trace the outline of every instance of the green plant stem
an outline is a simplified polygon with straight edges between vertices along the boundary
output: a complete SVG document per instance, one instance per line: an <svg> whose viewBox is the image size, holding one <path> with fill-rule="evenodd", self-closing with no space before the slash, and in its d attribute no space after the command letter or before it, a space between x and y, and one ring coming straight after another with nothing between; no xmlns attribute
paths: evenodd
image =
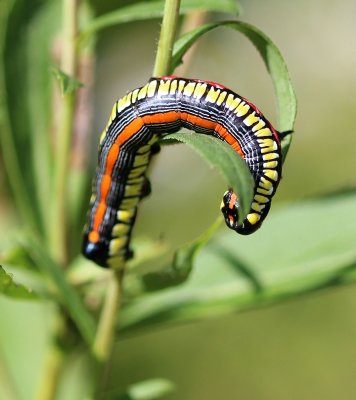
<svg viewBox="0 0 356 400"><path fill-rule="evenodd" d="M43 370L44 372L40 379L40 383L36 398L36 400L51 400L55 398L63 365L65 358L65 350L66 346L64 344L66 340L67 333L66 318L60 313L55 321L53 329L52 340L45 362Z"/></svg>
<svg viewBox="0 0 356 400"><path fill-rule="evenodd" d="M95 397L97 400L106 398L105 395L109 379L116 327L121 303L122 286L123 276L123 270L119 271L113 271L100 318L96 337L93 345L92 352L95 358L96 366L95 374L97 378L95 389Z"/></svg>
<svg viewBox="0 0 356 400"><path fill-rule="evenodd" d="M178 21L180 4L180 0L166 0L164 9L164 13L162 23L159 41L157 51L153 73L155 77L167 75L169 73L172 53L173 46L176 34L177 27Z"/></svg>
<svg viewBox="0 0 356 400"><path fill-rule="evenodd" d="M60 112L60 121L57 133L54 164L54 187L53 192L49 238L48 238L50 250L53 258L60 264L64 266L67 261L66 228L66 207L71 140L74 116L75 96L74 91L64 95L62 105ZM52 342L48 352L43 375L41 379L37 400L51 400L55 398L60 376L66 356L68 350L65 345L69 334L66 315L61 311L58 314L52 335ZM62 70L67 74L71 76L75 75L77 63L76 38L77 30L78 6L79 0L63 0L63 13L62 18L63 34L61 66Z"/></svg>
<svg viewBox="0 0 356 400"><path fill-rule="evenodd" d="M209 13L210 12L206 11L199 10L189 14L184 17L183 25L182 25L180 30L179 35L180 36L188 32L192 31L198 27L206 23L208 19ZM186 76L198 48L198 42L195 42L189 49L185 54L183 63L177 67L174 73L178 76L182 76L182 77Z"/></svg>
<svg viewBox="0 0 356 400"><path fill-rule="evenodd" d="M113 275L110 281L98 327L96 337L93 346L93 353L97 361L102 364L108 361L113 346L115 330L121 301L122 285L123 276L122 271L113 271Z"/></svg>
<svg viewBox="0 0 356 400"><path fill-rule="evenodd" d="M66 203L67 197L70 151L74 116L75 96L75 92L73 91L64 95L63 99L61 116L56 145L55 160L54 188L52 206L50 239L49 241L52 255L60 264L65 264L67 260L66 241ZM64 72L70 76L74 76L76 72L77 62L76 39L77 32L78 4L78 0L63 0L63 43L61 67Z"/></svg>

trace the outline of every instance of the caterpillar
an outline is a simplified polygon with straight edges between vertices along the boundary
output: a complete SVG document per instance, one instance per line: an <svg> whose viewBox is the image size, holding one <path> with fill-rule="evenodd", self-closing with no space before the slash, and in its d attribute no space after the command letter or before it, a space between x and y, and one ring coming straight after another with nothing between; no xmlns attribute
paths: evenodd
<svg viewBox="0 0 356 400"><path fill-rule="evenodd" d="M169 76L151 79L147 84L128 93L114 104L109 120L100 138L97 170L93 185L93 191L87 225L85 229L82 253L100 266L120 268L133 254L129 247L130 239L139 201L150 193L150 185L145 173L158 141L163 135L177 131L184 127L197 133L211 135L228 143L246 162L255 182L253 200L248 214L241 225L238 221L239 209L237 195L230 189L224 194L221 209L227 226L241 234L251 234L259 228L269 211L272 198L280 181L282 160L280 141L276 131L255 105L222 85L213 82Z"/></svg>

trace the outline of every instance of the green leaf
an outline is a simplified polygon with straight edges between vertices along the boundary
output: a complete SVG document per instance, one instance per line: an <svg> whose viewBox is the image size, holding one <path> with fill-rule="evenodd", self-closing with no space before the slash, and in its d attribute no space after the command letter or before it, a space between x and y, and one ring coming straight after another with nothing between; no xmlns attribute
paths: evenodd
<svg viewBox="0 0 356 400"><path fill-rule="evenodd" d="M239 202L239 222L241 223L248 213L251 205L253 194L254 182L250 172L244 160L226 143L216 138L211 136L180 132L165 136L162 140L177 140L188 145L206 160L209 164L217 169L223 176L226 180L229 186L238 194Z"/></svg>
<svg viewBox="0 0 356 400"><path fill-rule="evenodd" d="M178 249L175 254L172 262L169 266L157 272L152 272L142 275L142 282L146 291L153 291L181 284L187 280L193 268L194 261L200 249L203 248L217 230L223 218L220 217L215 223L198 238Z"/></svg>
<svg viewBox="0 0 356 400"><path fill-rule="evenodd" d="M0 91L2 95L0 99L0 138L2 155L4 159L5 169L17 206L22 217L33 229L42 232L46 230L48 206L48 195L52 183L51 178L52 167L51 152L52 146L49 128L51 124L49 120L52 96L51 77L49 70L49 61L52 55L51 50L52 40L60 21L58 17L60 2L52 2L40 0L29 1L10 1L0 2Z"/></svg>
<svg viewBox="0 0 356 400"><path fill-rule="evenodd" d="M64 95L73 92L79 88L84 86L84 84L80 81L75 78L68 75L58 68L56 67L52 67L52 72L55 77L58 81L59 83L62 95Z"/></svg>
<svg viewBox="0 0 356 400"><path fill-rule="evenodd" d="M141 328L149 328L160 325L188 321L230 313L276 302L347 283L356 282L356 219L351 217L355 214L356 190L352 192L327 196L287 205L271 213L260 230L253 235L244 237L226 230L201 251L196 260L193 273L184 284L160 292L145 294L125 305L120 315L120 329L133 332Z"/></svg>
<svg viewBox="0 0 356 400"><path fill-rule="evenodd" d="M76 324L83 337L90 346L92 344L95 334L95 326L93 318L86 308L81 297L79 295L77 291L68 283L63 270L46 252L41 244L37 242L32 238L28 237L26 242L23 244L44 275L49 277L57 290L59 299L63 306L67 309L73 320Z"/></svg>
<svg viewBox="0 0 356 400"><path fill-rule="evenodd" d="M20 129L20 134L15 134L19 126L24 127L28 125L27 114L23 107L23 102L16 99L15 89L16 81L19 82L17 71L19 64L23 65L25 63L21 38L14 39L14 25L16 21L21 27L25 23L20 19L28 16L20 12L16 15L15 1L0 2L0 90L1 94L0 99L0 148L4 163L5 171L8 177L8 181L12 190L16 204L22 217L35 230L38 226L38 216L35 201L32 195L33 182L30 182L31 178L29 171L24 168L28 159L28 151L29 145L28 136L24 135L24 130ZM21 142L24 150L22 156L16 152ZM17 122L15 118L16 114L21 116ZM16 88L19 94L24 92ZM34 6L30 12L35 11L35 4ZM18 41L18 46L12 45Z"/></svg>
<svg viewBox="0 0 356 400"><path fill-rule="evenodd" d="M121 7L116 10L100 16L94 19L82 29L81 34L82 38L86 36L102 29L128 22L144 20L161 17L163 14L164 0L156 0L152 1L144 1L137 3L131 4ZM183 0L181 4L180 13L183 14L198 10L204 10L217 11L238 14L240 9L236 0L221 0L217 1L213 0Z"/></svg>
<svg viewBox="0 0 356 400"><path fill-rule="evenodd" d="M14 281L12 275L8 273L4 270L2 266L0 266L0 293L14 299L29 300L38 299L39 297L36 292L29 288L25 286Z"/></svg>
<svg viewBox="0 0 356 400"><path fill-rule="evenodd" d="M118 396L113 397L113 400L154 400L159 399L166 395L170 393L175 390L175 385L170 381L166 379L162 378L155 378L139 382L129 386L126 393Z"/></svg>
<svg viewBox="0 0 356 400"><path fill-rule="evenodd" d="M178 39L174 46L172 60L172 73L177 66L182 62L182 58L186 51L204 34L214 29L222 27L233 29L242 33L253 43L261 56L272 79L277 100L279 115L278 128L281 132L288 131L293 131L297 108L297 104L295 94L292 86L287 67L279 50L269 37L252 25L238 21L222 21L203 25L184 35ZM284 157L286 156L290 143L291 135L288 135L282 143Z"/></svg>

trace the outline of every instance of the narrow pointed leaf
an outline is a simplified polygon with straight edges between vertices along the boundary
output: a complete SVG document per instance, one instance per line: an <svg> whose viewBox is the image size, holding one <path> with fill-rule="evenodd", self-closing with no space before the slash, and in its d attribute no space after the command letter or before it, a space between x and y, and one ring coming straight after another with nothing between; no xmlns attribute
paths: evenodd
<svg viewBox="0 0 356 400"><path fill-rule="evenodd" d="M4 270L2 266L0 266L0 292L1 294L14 299L29 300L38 299L39 297L36 292L29 288L24 285L15 282L12 275L8 273Z"/></svg>
<svg viewBox="0 0 356 400"><path fill-rule="evenodd" d="M207 230L199 237L190 243L183 246L176 251L172 262L169 266L159 271L145 274L142 277L143 286L146 291L153 291L165 288L179 285L185 282L188 278L193 269L194 262L199 250L204 247L219 227L222 220L222 216Z"/></svg>
<svg viewBox="0 0 356 400"><path fill-rule="evenodd" d="M180 132L165 136L162 140L177 140L186 144L204 158L209 164L217 169L227 181L228 186L232 188L238 195L240 208L239 221L241 223L249 211L253 194L254 182L249 170L244 160L226 143L216 138L210 136Z"/></svg>
<svg viewBox="0 0 356 400"><path fill-rule="evenodd" d="M64 95L72 92L78 89L79 88L85 86L82 82L75 78L68 75L58 68L54 67L53 66L52 71L52 72L56 79L58 80L62 95Z"/></svg>
<svg viewBox="0 0 356 400"><path fill-rule="evenodd" d="M288 131L293 131L297 108L297 104L294 90L292 86L287 67L279 50L269 37L262 32L257 28L250 24L238 21L222 21L214 23L205 24L187 33L177 40L173 49L172 66L171 74L177 66L182 62L182 58L186 51L204 34L214 29L223 27L232 29L238 31L246 36L255 46L262 58L271 77L275 90L277 100L279 115L278 128L281 132ZM288 135L282 143L284 157L286 156L291 140L291 135Z"/></svg>

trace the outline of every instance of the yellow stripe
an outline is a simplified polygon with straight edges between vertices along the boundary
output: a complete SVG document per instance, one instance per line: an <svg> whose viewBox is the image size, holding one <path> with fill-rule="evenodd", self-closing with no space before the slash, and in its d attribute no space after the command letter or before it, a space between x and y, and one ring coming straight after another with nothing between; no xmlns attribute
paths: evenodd
<svg viewBox="0 0 356 400"><path fill-rule="evenodd" d="M147 96L148 84L147 84L141 88L138 95L138 100L144 99Z"/></svg>
<svg viewBox="0 0 356 400"><path fill-rule="evenodd" d="M260 119L259 116L256 115L255 111L251 113L243 120L243 122L246 126L250 126L257 122Z"/></svg>
<svg viewBox="0 0 356 400"><path fill-rule="evenodd" d="M261 129L266 125L265 121L260 118L260 120L252 129L253 132L255 132Z"/></svg>
<svg viewBox="0 0 356 400"><path fill-rule="evenodd" d="M258 137L273 136L271 130L268 128L265 128L261 129L255 133L255 136Z"/></svg>
<svg viewBox="0 0 356 400"><path fill-rule="evenodd" d="M139 196L141 193L141 186L139 185L126 185L125 188L125 192L124 196Z"/></svg>
<svg viewBox="0 0 356 400"><path fill-rule="evenodd" d="M132 103L135 103L136 102L139 91L139 89L135 89L132 93Z"/></svg>
<svg viewBox="0 0 356 400"><path fill-rule="evenodd" d="M158 92L159 95L167 95L169 94L169 90L171 81L168 80L168 81L161 80L159 85Z"/></svg>
<svg viewBox="0 0 356 400"><path fill-rule="evenodd" d="M215 103L217 99L219 94L220 94L220 90L218 89L215 90L213 87L211 87L206 97L206 101L210 102Z"/></svg>
<svg viewBox="0 0 356 400"><path fill-rule="evenodd" d="M252 213L248 214L246 218L247 218L247 219L250 223L251 225L255 225L260 219L261 218L259 214L255 213Z"/></svg>
<svg viewBox="0 0 356 400"><path fill-rule="evenodd" d="M250 110L250 106L246 103L245 102L241 102L234 112L238 117L242 117L243 116Z"/></svg>
<svg viewBox="0 0 356 400"><path fill-rule="evenodd" d="M253 202L251 206L251 209L255 211L260 213L265 207L265 205L257 203L258 202Z"/></svg>
<svg viewBox="0 0 356 400"><path fill-rule="evenodd" d="M226 107L231 110L233 110L239 105L241 101L240 99L236 97L231 94L229 94L226 100Z"/></svg>
<svg viewBox="0 0 356 400"><path fill-rule="evenodd" d="M194 98L199 99L203 96L206 90L207 86L207 84L203 83L197 83L193 94Z"/></svg>
<svg viewBox="0 0 356 400"><path fill-rule="evenodd" d="M278 172L274 170L268 169L264 170L263 171L264 175L273 180L276 181L278 180Z"/></svg>
<svg viewBox="0 0 356 400"><path fill-rule="evenodd" d="M115 237L122 236L120 235L125 235L129 232L130 228L130 225L128 225L121 223L116 223L118 224L114 225L112 232L112 236Z"/></svg>
<svg viewBox="0 0 356 400"><path fill-rule="evenodd" d="M278 161L271 161L263 163L263 168L276 168L278 165Z"/></svg>
<svg viewBox="0 0 356 400"><path fill-rule="evenodd" d="M186 82L184 80L180 80L178 86L178 93L181 93L183 90L185 86Z"/></svg>
<svg viewBox="0 0 356 400"><path fill-rule="evenodd" d="M194 91L196 85L197 84L193 82L189 82L185 87L183 93L183 94L187 96L191 96Z"/></svg>
<svg viewBox="0 0 356 400"><path fill-rule="evenodd" d="M128 211L134 209L137 205L138 200L137 197L133 197L135 198L129 198L123 199L120 205L120 209L124 211Z"/></svg>
<svg viewBox="0 0 356 400"><path fill-rule="evenodd" d="M269 161L270 160L274 160L278 158L279 158L279 154L277 153L272 152L268 154L265 154L261 157L263 157L263 160Z"/></svg>
<svg viewBox="0 0 356 400"><path fill-rule="evenodd" d="M216 104L220 106L226 97L227 93L226 91L222 91L218 98L216 102Z"/></svg>
<svg viewBox="0 0 356 400"><path fill-rule="evenodd" d="M273 187L267 190L262 188L258 187L256 191L258 193L260 193L266 195L272 195L274 189Z"/></svg>
<svg viewBox="0 0 356 400"><path fill-rule="evenodd" d="M254 197L255 200L260 203L267 203L269 202L269 198L261 195L257 195L257 193Z"/></svg>
<svg viewBox="0 0 356 400"><path fill-rule="evenodd" d="M259 186L264 189L268 189L266 190L273 188L273 183L265 178L263 177L260 178Z"/></svg>
<svg viewBox="0 0 356 400"><path fill-rule="evenodd" d="M170 94L174 94L177 88L178 84L177 80L172 80L171 83L170 90Z"/></svg>
<svg viewBox="0 0 356 400"><path fill-rule="evenodd" d="M150 82L149 81L147 92L147 96L149 97L153 97L155 93L155 90L157 86L157 82L158 81L154 80Z"/></svg>
<svg viewBox="0 0 356 400"><path fill-rule="evenodd" d="M110 242L109 247L109 254L112 255L119 253L121 249L122 250L124 248L128 241L128 236L123 236L121 237L112 239Z"/></svg>

